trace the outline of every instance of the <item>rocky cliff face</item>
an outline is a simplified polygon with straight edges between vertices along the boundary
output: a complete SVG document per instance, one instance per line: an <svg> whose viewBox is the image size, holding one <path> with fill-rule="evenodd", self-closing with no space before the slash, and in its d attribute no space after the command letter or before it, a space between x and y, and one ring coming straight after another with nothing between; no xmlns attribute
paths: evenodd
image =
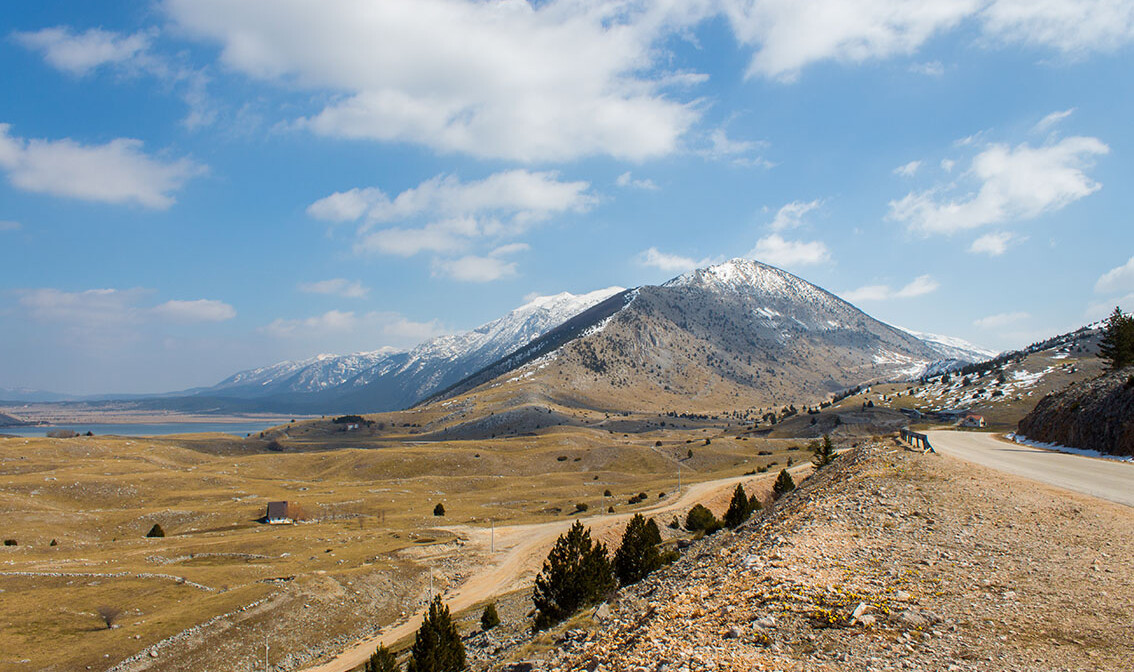
<svg viewBox="0 0 1134 672"><path fill-rule="evenodd" d="M1033 440L1117 455L1134 456L1134 365L1072 385L1062 391L1047 396L1039 402L1034 410L1021 420L1018 427L1019 434Z"/></svg>

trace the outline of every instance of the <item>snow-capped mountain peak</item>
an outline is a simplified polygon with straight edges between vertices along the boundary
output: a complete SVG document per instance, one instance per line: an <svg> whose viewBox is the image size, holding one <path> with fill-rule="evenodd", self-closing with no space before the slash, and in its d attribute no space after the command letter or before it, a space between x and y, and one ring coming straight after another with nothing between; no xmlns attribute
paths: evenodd
<svg viewBox="0 0 1134 672"><path fill-rule="evenodd" d="M363 399L359 403L369 410L387 410L408 405L486 366L535 339L583 311L624 290L620 287L611 287L577 295L566 292L533 298L504 316L466 332L441 336L425 342L406 352L390 348L344 355L322 354L300 361L288 361L238 373L203 393L247 398L277 395L305 395L325 392L339 399Z"/></svg>

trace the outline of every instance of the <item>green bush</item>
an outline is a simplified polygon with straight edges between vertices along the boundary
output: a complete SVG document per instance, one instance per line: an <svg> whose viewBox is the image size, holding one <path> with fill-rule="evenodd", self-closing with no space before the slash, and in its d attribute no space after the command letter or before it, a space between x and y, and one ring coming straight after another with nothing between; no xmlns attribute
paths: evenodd
<svg viewBox="0 0 1134 672"><path fill-rule="evenodd" d="M445 515L445 509L442 503L438 503L435 507L433 511L433 515L439 517Z"/></svg>
<svg viewBox="0 0 1134 672"><path fill-rule="evenodd" d="M384 645L379 645L376 651L372 654L367 663L365 668L365 672L398 672L398 668L396 659L393 653Z"/></svg>
<svg viewBox="0 0 1134 672"><path fill-rule="evenodd" d="M448 607L442 603L440 596L435 596L432 601L428 613L416 634L414 643L411 649L411 656L406 672L459 672L465 669L466 664L464 646L451 617Z"/></svg>
<svg viewBox="0 0 1134 672"><path fill-rule="evenodd" d="M699 531L703 531L709 534L721 529L722 524L710 510L698 503L688 512L685 524L685 529L692 532Z"/></svg>
<svg viewBox="0 0 1134 672"><path fill-rule="evenodd" d="M579 609L598 602L617 587L617 581L604 544L592 542L589 529L576 521L569 531L559 537L536 579L532 600L538 612L534 624L536 630L542 630L568 617Z"/></svg>
<svg viewBox="0 0 1134 672"><path fill-rule="evenodd" d="M489 630L500 624L500 620L494 603L490 603L483 610L480 620L481 627L483 631Z"/></svg>

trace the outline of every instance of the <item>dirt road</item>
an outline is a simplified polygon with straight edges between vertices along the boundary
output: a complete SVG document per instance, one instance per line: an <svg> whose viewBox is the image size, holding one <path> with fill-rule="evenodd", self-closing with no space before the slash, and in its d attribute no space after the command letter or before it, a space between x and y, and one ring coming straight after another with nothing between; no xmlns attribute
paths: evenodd
<svg viewBox="0 0 1134 672"><path fill-rule="evenodd" d="M467 539L465 552L482 554L487 560L485 564L464 582L443 597L454 614L499 595L531 585L555 541L578 519L591 529L592 537L616 545L621 529L635 513L654 515L684 513L696 503L709 503L729 496L737 483L742 483L750 493L754 485L767 489L776 476L776 472L757 476L730 477L691 485L675 500L630 513L597 515L538 524L495 527L495 554L490 553L492 530L483 528L457 526L446 528ZM390 645L415 633L422 621L423 611L419 611L407 620L393 624L375 635L358 641L328 661L305 669L304 672L347 672L364 663L380 643ZM790 469L796 478L812 469L808 462Z"/></svg>
<svg viewBox="0 0 1134 672"><path fill-rule="evenodd" d="M932 431L927 433L931 444L937 452L1051 485L1134 507L1134 464L1086 457L1035 448L1010 442L995 435L975 432Z"/></svg>

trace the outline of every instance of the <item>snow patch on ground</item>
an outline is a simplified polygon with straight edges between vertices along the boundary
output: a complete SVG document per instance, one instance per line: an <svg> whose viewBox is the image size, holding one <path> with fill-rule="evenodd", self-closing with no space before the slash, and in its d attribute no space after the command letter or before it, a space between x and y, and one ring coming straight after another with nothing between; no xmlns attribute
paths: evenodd
<svg viewBox="0 0 1134 672"><path fill-rule="evenodd" d="M1004 436L1018 444L1049 450L1083 456L1126 462L1134 463L1134 457L1113 455L1102 453L1097 451L1064 446L1058 444L1041 442L1032 440L1014 433L1010 433Z"/></svg>

